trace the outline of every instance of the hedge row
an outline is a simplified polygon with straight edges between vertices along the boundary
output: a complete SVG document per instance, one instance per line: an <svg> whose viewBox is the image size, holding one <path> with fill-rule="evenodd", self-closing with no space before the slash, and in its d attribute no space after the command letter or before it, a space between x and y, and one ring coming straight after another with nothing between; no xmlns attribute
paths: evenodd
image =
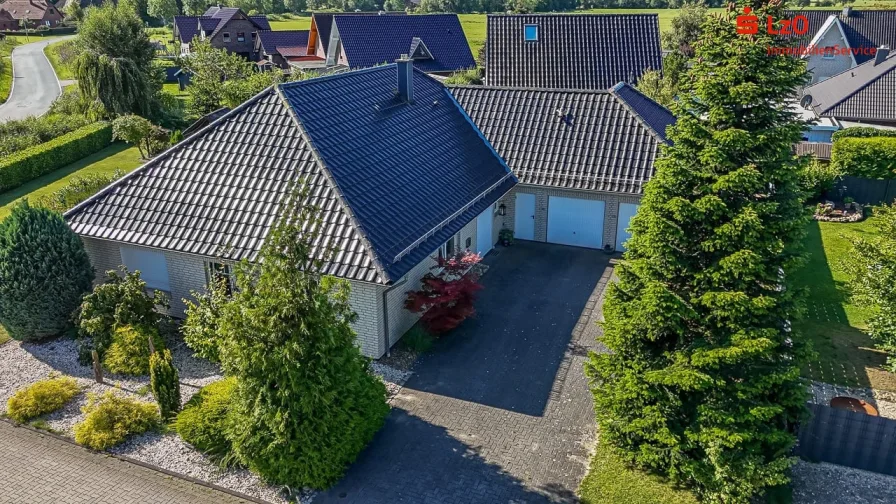
<svg viewBox="0 0 896 504"><path fill-rule="evenodd" d="M896 137L896 130L884 130L872 127L850 127L838 131L833 134L832 139L834 141L845 138L859 138L882 137Z"/></svg>
<svg viewBox="0 0 896 504"><path fill-rule="evenodd" d="M112 129L111 124L104 122L98 122L83 127L49 141L18 152L0 160L0 192L10 190L49 172L56 170L101 150L112 143Z"/></svg>
<svg viewBox="0 0 896 504"><path fill-rule="evenodd" d="M845 137L835 141L832 148L831 163L843 173L858 177L877 179L889 179L896 178L896 137Z"/></svg>

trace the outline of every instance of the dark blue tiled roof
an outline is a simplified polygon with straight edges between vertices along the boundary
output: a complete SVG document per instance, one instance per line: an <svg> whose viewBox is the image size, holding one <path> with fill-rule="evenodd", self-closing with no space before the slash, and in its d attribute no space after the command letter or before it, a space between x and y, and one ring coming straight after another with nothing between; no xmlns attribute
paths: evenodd
<svg viewBox="0 0 896 504"><path fill-rule="evenodd" d="M203 17L198 18L199 26L205 31L207 36L211 36L215 29L221 21L221 20L217 18Z"/></svg>
<svg viewBox="0 0 896 504"><path fill-rule="evenodd" d="M629 106L632 111L636 114L667 143L666 128L675 123L675 117L671 112L646 96L630 85L623 82L621 82L612 88L612 92Z"/></svg>
<svg viewBox="0 0 896 504"><path fill-rule="evenodd" d="M278 53L277 47L307 47L309 32L308 30L287 30L285 31L262 31L258 32L259 39L264 51L270 54Z"/></svg>
<svg viewBox="0 0 896 504"><path fill-rule="evenodd" d="M269 21L266 16L249 16L249 19L258 26L259 30L271 30L271 27Z"/></svg>
<svg viewBox="0 0 896 504"><path fill-rule="evenodd" d="M181 42L188 43L198 34L198 16L175 16L174 23L176 24L179 36Z"/></svg>
<svg viewBox="0 0 896 504"><path fill-rule="evenodd" d="M362 68L395 61L400 55L409 53L415 37L421 39L432 55L433 60L417 60L414 65L425 72L448 72L474 67L475 62L461 25L456 14L430 14L432 15L384 16L354 16L335 15L335 21L349 67L354 68Z"/></svg>
<svg viewBox="0 0 896 504"><path fill-rule="evenodd" d="M485 140L443 85L419 71L415 71L413 81L415 101L409 104L396 98L396 65L389 65L328 77L280 85L281 89L357 222L376 254L388 278L393 281L398 279L512 187L516 182L506 166ZM411 246L411 252L401 256Z"/></svg>

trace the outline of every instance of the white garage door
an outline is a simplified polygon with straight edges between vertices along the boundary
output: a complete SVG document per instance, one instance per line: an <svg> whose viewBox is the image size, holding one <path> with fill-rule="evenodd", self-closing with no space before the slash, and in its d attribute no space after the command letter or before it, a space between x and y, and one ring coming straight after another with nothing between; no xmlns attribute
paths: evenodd
<svg viewBox="0 0 896 504"><path fill-rule="evenodd" d="M630 225L631 218L636 214L639 205L627 203L620 203L619 210L617 228L616 251L626 251L624 244L631 236L631 234L628 229Z"/></svg>
<svg viewBox="0 0 896 504"><path fill-rule="evenodd" d="M141 249L121 246L120 249L123 264L130 272L139 271L148 288L170 292L170 286L166 260L164 254L158 251L147 249Z"/></svg>
<svg viewBox="0 0 896 504"><path fill-rule="evenodd" d="M592 248L602 248L603 242L604 201L549 196L548 208L547 242Z"/></svg>

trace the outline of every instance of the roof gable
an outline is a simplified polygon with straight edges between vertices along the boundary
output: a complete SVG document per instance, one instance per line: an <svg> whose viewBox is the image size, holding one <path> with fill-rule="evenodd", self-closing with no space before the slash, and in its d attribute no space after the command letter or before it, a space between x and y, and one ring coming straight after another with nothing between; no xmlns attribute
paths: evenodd
<svg viewBox="0 0 896 504"><path fill-rule="evenodd" d="M662 62L658 16L654 14L620 15L567 14L541 14L537 15L489 15L487 19L486 64L486 84L493 86L508 86L571 89L606 89L620 81L635 82L646 69L662 69ZM537 41L527 41L524 36L525 27L537 26Z"/></svg>
<svg viewBox="0 0 896 504"><path fill-rule="evenodd" d="M892 48L896 48L896 10L870 10L866 11L851 9L848 15L844 15L842 10L816 10L788 11L786 15L791 18L797 15L804 15L809 21L809 33L812 37L806 37L802 40L809 41L822 28L831 16L836 17L840 24L851 48L873 47L877 48L883 45L888 45ZM860 53L855 55L856 64L861 64L873 57Z"/></svg>
<svg viewBox="0 0 896 504"><path fill-rule="evenodd" d="M324 53L327 53L329 49L329 44L335 13L331 13L313 12L311 16L311 26L310 30L317 38L311 41L314 42L320 40ZM353 15L357 16L394 15L406 15L405 11L390 11L388 12L350 12L338 13L343 16ZM309 54L313 54L314 47L309 47Z"/></svg>
<svg viewBox="0 0 896 504"><path fill-rule="evenodd" d="M415 67L427 72L450 72L475 67L475 61L458 18L456 14L437 14L394 16L345 16L336 14L334 20L349 67L356 68L363 68L392 62L410 50L415 38L425 40L425 48L429 51L431 58L415 61Z"/></svg>
<svg viewBox="0 0 896 504"><path fill-rule="evenodd" d="M449 88L468 114L517 176L521 183L573 189L620 192L638 194L654 173L653 165L665 136L665 127L674 122L674 117L665 109L626 84L609 91L595 91L467 86Z"/></svg>

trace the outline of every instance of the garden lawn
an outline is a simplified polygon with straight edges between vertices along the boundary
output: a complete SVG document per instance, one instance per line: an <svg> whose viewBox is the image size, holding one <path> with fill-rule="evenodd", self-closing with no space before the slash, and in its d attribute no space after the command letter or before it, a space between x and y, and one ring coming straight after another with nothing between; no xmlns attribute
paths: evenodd
<svg viewBox="0 0 896 504"><path fill-rule="evenodd" d="M128 173L142 164L137 148L123 143L115 143L96 153L60 169L33 180L15 189L0 194L0 221L7 216L15 202L26 197L34 200L58 190L74 177L95 174L110 175L118 169Z"/></svg>
<svg viewBox="0 0 896 504"><path fill-rule="evenodd" d="M697 500L689 491L674 486L658 477L628 467L620 461L604 443L598 443L589 471L579 487L579 494L582 504L698 504Z"/></svg>
<svg viewBox="0 0 896 504"><path fill-rule="evenodd" d="M809 262L794 276L795 285L808 289L807 310L804 320L797 323L796 327L811 343L817 356L804 367L804 375L814 380L840 385L896 391L896 375L882 370L881 366L885 363L885 356L873 348L873 342L863 330L869 313L866 308L853 303L848 296L846 275L843 263L851 252L851 243L858 237L866 237L875 235L872 217L858 223L848 223L810 222L805 242Z"/></svg>
<svg viewBox="0 0 896 504"><path fill-rule="evenodd" d="M67 41L59 41L50 44L44 48L44 52L53 68L59 80L73 80L74 78L73 71L69 66L62 63L58 51L60 46Z"/></svg>
<svg viewBox="0 0 896 504"><path fill-rule="evenodd" d="M14 47L20 43L18 37L9 36L2 42L0 42L0 58L3 66L0 70L0 104L4 103L7 99L11 91L12 81L13 77L12 72L12 68L11 53Z"/></svg>

